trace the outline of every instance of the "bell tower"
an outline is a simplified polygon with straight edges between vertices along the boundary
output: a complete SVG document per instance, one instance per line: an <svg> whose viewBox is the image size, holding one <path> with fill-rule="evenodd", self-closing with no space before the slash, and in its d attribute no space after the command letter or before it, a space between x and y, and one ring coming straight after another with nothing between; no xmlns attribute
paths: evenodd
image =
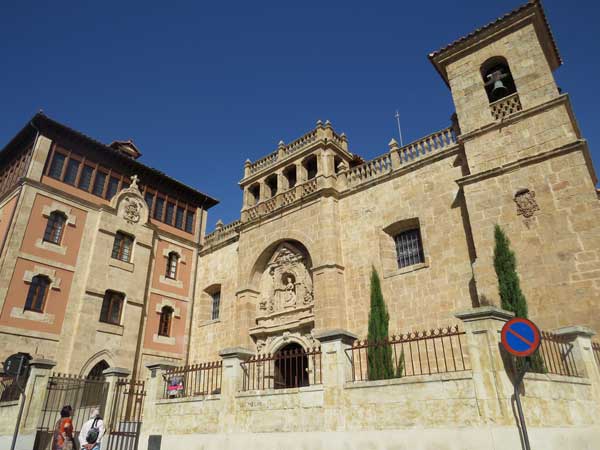
<svg viewBox="0 0 600 450"><path fill-rule="evenodd" d="M462 201L471 232L474 260L472 264L474 287L480 304L501 305L493 262L495 225L499 225L508 236L517 260L517 269L531 318L544 317L543 327L562 326L561 311L584 311L583 305L595 303L600 295L600 277L581 262L589 252L596 264L600 264L600 256L596 255L600 225L598 218L600 204L595 186L597 182L586 141L582 139L568 95L558 89L552 72L561 65L561 59L540 1L533 0L428 56L451 90L461 134L457 138L464 148L465 175L456 181L462 192ZM579 321L587 323L583 313ZM587 277L596 279L592 284Z"/></svg>
<svg viewBox="0 0 600 450"><path fill-rule="evenodd" d="M534 0L430 55L430 59L451 90L471 172L487 170L548 149L548 145L560 145L578 138L578 130L564 105L566 98L560 94L552 72L561 65L561 60L540 1Z"/></svg>

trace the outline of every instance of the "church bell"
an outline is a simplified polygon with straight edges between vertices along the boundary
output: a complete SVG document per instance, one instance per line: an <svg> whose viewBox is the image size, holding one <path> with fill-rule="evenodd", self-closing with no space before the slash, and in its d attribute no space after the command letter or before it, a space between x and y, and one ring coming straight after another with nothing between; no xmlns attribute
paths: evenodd
<svg viewBox="0 0 600 450"><path fill-rule="evenodd" d="M504 84L501 79L498 79L494 81L494 82L492 90L492 97L496 100L497 100L507 95L508 91L507 87Z"/></svg>

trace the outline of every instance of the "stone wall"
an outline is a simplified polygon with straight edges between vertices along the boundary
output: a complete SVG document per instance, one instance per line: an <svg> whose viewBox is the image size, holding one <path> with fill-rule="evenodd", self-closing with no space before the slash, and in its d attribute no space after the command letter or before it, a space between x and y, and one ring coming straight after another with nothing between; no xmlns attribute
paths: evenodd
<svg viewBox="0 0 600 450"><path fill-rule="evenodd" d="M353 337L347 334L325 333L316 336L322 343L323 373L322 384L282 390L241 391L242 362L248 357L247 353L234 349L224 351L221 394L177 399L162 399L163 380L160 371L150 378L140 449L146 449L149 436L161 435L162 449L271 448L310 449L353 448L393 449L416 448L513 450L519 447L519 434L512 396L512 386L498 348L499 330L511 314L492 308L482 308L459 314L466 332L466 348L471 364L471 370L377 381L350 382L348 360L345 351ZM521 392L532 448L557 449L593 449L600 436L600 369L596 366L590 348L590 334L581 328L565 333L571 337L582 378L547 374L527 374Z"/></svg>

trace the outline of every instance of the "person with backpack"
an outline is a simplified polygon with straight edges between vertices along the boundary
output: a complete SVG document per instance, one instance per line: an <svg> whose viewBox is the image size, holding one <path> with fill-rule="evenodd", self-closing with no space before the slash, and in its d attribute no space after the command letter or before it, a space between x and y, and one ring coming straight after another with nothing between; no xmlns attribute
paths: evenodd
<svg viewBox="0 0 600 450"><path fill-rule="evenodd" d="M101 440L105 433L105 428L104 423L98 409L94 409L88 421L83 424L79 436L79 441L81 450L100 450L101 446Z"/></svg>

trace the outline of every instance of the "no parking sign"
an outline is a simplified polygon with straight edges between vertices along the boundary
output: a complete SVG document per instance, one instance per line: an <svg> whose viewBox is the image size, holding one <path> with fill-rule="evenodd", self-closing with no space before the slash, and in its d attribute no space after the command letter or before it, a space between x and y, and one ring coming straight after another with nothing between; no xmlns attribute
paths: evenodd
<svg viewBox="0 0 600 450"><path fill-rule="evenodd" d="M502 344L507 351L512 354L519 357L527 357L534 353L538 348L540 344L540 332L536 325L528 319L522 318L514 318L505 323L501 331L501 340Z"/></svg>

